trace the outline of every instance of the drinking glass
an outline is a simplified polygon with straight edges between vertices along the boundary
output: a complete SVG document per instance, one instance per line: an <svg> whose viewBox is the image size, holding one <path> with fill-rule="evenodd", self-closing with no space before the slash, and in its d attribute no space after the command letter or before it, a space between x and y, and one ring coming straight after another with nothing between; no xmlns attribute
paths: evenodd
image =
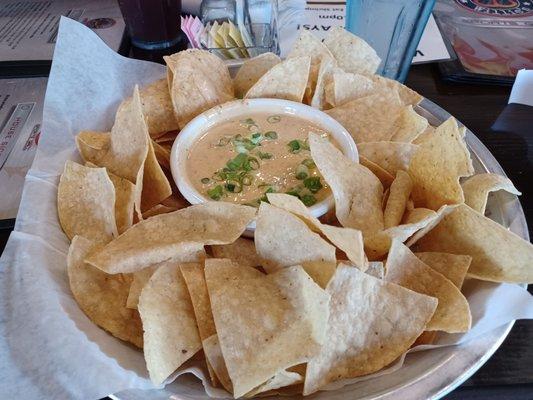
<svg viewBox="0 0 533 400"><path fill-rule="evenodd" d="M136 58L140 58L158 62L162 62L162 57L184 49L188 46L180 27L181 0L119 0L119 5L124 18L131 41L133 54Z"/></svg>
<svg viewBox="0 0 533 400"><path fill-rule="evenodd" d="M346 15L346 29L367 41L376 51L382 60L381 64L377 72L383 76L404 82L422 34L436 0L347 0Z"/></svg>

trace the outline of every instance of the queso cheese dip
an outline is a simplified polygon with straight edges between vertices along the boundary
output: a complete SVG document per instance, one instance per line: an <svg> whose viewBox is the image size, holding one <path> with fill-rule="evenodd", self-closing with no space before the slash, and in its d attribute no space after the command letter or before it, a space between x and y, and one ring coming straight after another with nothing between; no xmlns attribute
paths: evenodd
<svg viewBox="0 0 533 400"><path fill-rule="evenodd" d="M311 158L307 140L309 132L328 136L328 132L300 117L284 114L252 114L244 118L228 120L209 129L192 147L188 155L186 169L191 181L197 190L207 198L257 206L266 199L266 194L274 192L291 194L300 198L306 206L310 206L326 198L331 193Z"/></svg>

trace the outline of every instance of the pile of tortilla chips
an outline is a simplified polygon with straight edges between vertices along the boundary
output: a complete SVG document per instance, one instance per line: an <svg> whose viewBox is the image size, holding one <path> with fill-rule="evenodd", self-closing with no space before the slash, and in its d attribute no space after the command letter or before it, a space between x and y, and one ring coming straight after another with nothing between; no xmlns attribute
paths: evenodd
<svg viewBox="0 0 533 400"><path fill-rule="evenodd" d="M134 91L119 107L110 132L81 131L75 139L83 164L68 160L58 186L58 219L71 242L68 258L68 274L73 295L89 319L116 337L143 349L149 374L155 385L166 384L184 364L202 366L213 387L222 388L236 398L268 393L314 393L334 381L373 374L397 360L415 343L422 343L435 332L466 332L471 326L470 307L461 290L465 278L502 282L533 282L533 246L483 215L490 191L502 190L520 194L507 178L491 174L475 175L464 135L466 131L452 118L434 128L415 110L422 96L397 82L375 75L380 59L367 43L338 27L322 42L304 30L286 61L268 53L245 62L233 81L225 65L215 56L200 50L190 50L167 57L168 77ZM271 192L258 209L221 201L189 206L169 179L170 149L181 128L199 113L234 98L235 93L244 98L271 97L304 102L328 113L347 129L359 147L360 163L351 161L324 137L309 133L310 154L333 194L336 208L319 220L313 216L296 196ZM240 237L253 219L257 222L254 241Z"/></svg>

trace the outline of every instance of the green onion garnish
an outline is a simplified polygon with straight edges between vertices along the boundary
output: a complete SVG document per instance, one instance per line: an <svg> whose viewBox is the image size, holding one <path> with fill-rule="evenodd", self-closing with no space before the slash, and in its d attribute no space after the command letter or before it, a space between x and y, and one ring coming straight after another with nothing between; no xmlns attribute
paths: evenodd
<svg viewBox="0 0 533 400"><path fill-rule="evenodd" d="M303 180L309 177L309 170L305 165L301 164L296 168L296 175L295 175L298 180Z"/></svg>
<svg viewBox="0 0 533 400"><path fill-rule="evenodd" d="M246 175L247 176L243 176L241 180L241 184L245 186L249 186L251 185L253 181L253 177Z"/></svg>
<svg viewBox="0 0 533 400"><path fill-rule="evenodd" d="M231 139L232 138L226 137L222 137L221 139L220 137L218 144L216 145L221 147L226 145L230 143Z"/></svg>
<svg viewBox="0 0 533 400"><path fill-rule="evenodd" d="M274 124L280 122L281 118L281 116L277 115L272 115L267 118L267 122L270 123Z"/></svg>
<svg viewBox="0 0 533 400"><path fill-rule="evenodd" d="M319 191L323 186L320 181L320 177L309 177L305 179L304 179L303 183L306 188L313 193L315 193Z"/></svg>
<svg viewBox="0 0 533 400"><path fill-rule="evenodd" d="M236 181L227 181L225 185L226 190L229 192L236 193L240 193L242 190L242 185L240 182Z"/></svg>
<svg viewBox="0 0 533 400"><path fill-rule="evenodd" d="M288 143L289 149L292 153L297 153L300 149L300 141L296 140L293 140Z"/></svg>
<svg viewBox="0 0 533 400"><path fill-rule="evenodd" d="M252 170L256 170L259 169L260 165L259 161L255 158L253 157L249 157L247 161L248 161L248 164Z"/></svg>
<svg viewBox="0 0 533 400"><path fill-rule="evenodd" d="M304 205L308 207L314 205L317 201L314 195L308 194L304 194L306 195L301 196L301 200L304 204Z"/></svg>
<svg viewBox="0 0 533 400"><path fill-rule="evenodd" d="M316 166L313 160L309 158L305 159L300 163L302 164L309 168L314 168Z"/></svg>
<svg viewBox="0 0 533 400"><path fill-rule="evenodd" d="M265 133L264 136L269 139L274 140L278 138L278 136L277 132L273 131L269 131Z"/></svg>
<svg viewBox="0 0 533 400"><path fill-rule="evenodd" d="M284 193L290 195L297 197L298 198L300 198L301 197L299 192L294 189L290 190L289 190Z"/></svg>
<svg viewBox="0 0 533 400"><path fill-rule="evenodd" d="M270 159L274 156L271 153L258 151L257 154L260 159Z"/></svg>
<svg viewBox="0 0 533 400"><path fill-rule="evenodd" d="M217 201L222 197L223 193L223 188L221 185L217 185L217 186L207 191L208 196L212 199Z"/></svg>
<svg viewBox="0 0 533 400"><path fill-rule="evenodd" d="M246 125L256 125L255 121L251 118L248 118L244 120L241 120L241 124L242 123Z"/></svg>
<svg viewBox="0 0 533 400"><path fill-rule="evenodd" d="M206 178L202 178L201 181L202 184L206 184L210 183L211 179L210 181L210 178L204 177Z"/></svg>

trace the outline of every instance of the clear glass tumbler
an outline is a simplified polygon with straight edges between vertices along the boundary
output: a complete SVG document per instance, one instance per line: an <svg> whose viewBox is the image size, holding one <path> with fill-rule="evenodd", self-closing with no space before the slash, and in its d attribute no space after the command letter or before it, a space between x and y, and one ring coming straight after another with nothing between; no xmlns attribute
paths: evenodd
<svg viewBox="0 0 533 400"><path fill-rule="evenodd" d="M346 17L346 29L367 41L376 51L382 60L380 67L377 72L386 77L404 82L422 34L436 0L347 0Z"/></svg>

